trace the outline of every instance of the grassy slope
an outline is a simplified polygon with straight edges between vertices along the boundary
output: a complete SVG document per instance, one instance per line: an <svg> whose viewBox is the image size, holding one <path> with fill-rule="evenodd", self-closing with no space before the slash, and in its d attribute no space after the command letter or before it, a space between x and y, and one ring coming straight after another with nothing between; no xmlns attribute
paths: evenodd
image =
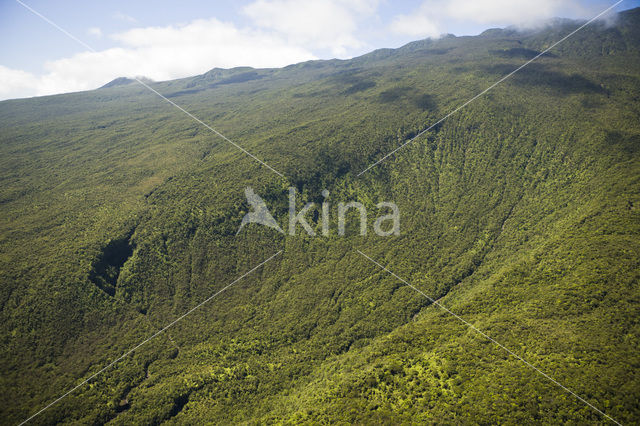
<svg viewBox="0 0 640 426"><path fill-rule="evenodd" d="M623 423L638 419L638 262L638 88L638 11L631 11L613 28L587 29L544 58L360 179L354 176L374 159L424 128L572 28L572 23L527 35L495 30L480 37L414 43L394 51L378 51L350 61L311 62L276 70L216 70L196 78L156 84L157 89L286 174L307 200L318 200L321 188L329 188L332 202L356 199L370 206L381 200L394 200L402 210L402 236L383 239L376 237L287 238L254 226L234 236L245 211L243 188L250 185L284 216L287 184L139 87L127 86L69 95L0 103L2 307L2 418L20 420L256 264L283 247L284 254L168 333L43 414L37 421L137 422L369 421L460 422L603 421L599 415L356 254L360 248L469 321ZM109 241L125 241L132 231L133 254L121 269L111 296L90 280Z"/></svg>

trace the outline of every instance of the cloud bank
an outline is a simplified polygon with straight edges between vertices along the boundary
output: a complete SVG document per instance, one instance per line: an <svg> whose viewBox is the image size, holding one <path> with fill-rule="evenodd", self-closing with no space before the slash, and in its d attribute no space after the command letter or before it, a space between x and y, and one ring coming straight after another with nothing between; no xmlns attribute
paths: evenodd
<svg viewBox="0 0 640 426"><path fill-rule="evenodd" d="M363 47L365 43L357 37L359 24L374 14L378 5L378 0L309 0L304 2L296 0L258 0L244 8L244 13L251 18L258 27L274 32L284 38L289 44L306 46L311 49L327 50L335 57L344 57L350 49Z"/></svg>
<svg viewBox="0 0 640 426"><path fill-rule="evenodd" d="M122 46L95 52L83 52L70 57L44 63L45 73L38 75L0 66L0 95L1 99L94 89L119 76L145 76L155 80L166 80L200 74L216 66L227 68L245 65L257 67L276 67L315 58L311 51L289 43L280 36L263 31L237 28L234 24L222 22L216 19L193 21L187 24L173 26L137 28L110 36Z"/></svg>
<svg viewBox="0 0 640 426"><path fill-rule="evenodd" d="M513 25L523 28L533 27L552 17L589 15L588 11L576 0L424 0L417 9L410 13L396 16L390 25L390 30L397 34L418 37L437 37L447 32L448 27L453 21L490 26L498 26Z"/></svg>

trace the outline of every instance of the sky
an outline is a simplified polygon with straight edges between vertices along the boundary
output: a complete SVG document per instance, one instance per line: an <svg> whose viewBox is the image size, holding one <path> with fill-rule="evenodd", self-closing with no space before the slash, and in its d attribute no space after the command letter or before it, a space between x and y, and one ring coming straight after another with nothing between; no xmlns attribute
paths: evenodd
<svg viewBox="0 0 640 426"><path fill-rule="evenodd" d="M84 43L79 43L27 9L16 0L0 0L0 83L0 100L72 92L97 88L118 77L143 76L158 81L198 75L216 67L229 68L238 66L279 67L312 59L349 58L383 47L399 47L413 40L438 37L443 34L476 35L489 28L511 26L534 27L553 17L589 19L613 4L615 0L304 0L254 0L230 1L174 0L140 1L20 0ZM626 0L614 10L618 11L640 6L640 0Z"/></svg>

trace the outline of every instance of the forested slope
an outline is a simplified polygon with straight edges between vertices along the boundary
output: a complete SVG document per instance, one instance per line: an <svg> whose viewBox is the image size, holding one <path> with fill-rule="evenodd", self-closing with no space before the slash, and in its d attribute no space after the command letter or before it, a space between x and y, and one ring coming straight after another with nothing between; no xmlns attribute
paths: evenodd
<svg viewBox="0 0 640 426"><path fill-rule="evenodd" d="M415 42L401 48L380 50L348 61L314 61L277 69L215 69L200 76L151 86L284 174L278 176L139 85L115 86L94 91L0 103L1 411L3 423L20 422L275 253L282 253L161 335L33 419L33 423L281 423L385 422L396 423L604 423L604 416L362 256L362 251L617 421L632 425L640 416L638 376L640 219L640 9L623 12L613 26L594 23L360 177L358 173L580 25L565 20L535 31L490 30L477 37L453 37ZM285 229L289 186L297 188L299 204L322 201L321 190L328 189L332 218L330 236L322 237L317 213L307 215L319 235L283 235L272 229L251 224L236 234L248 206L243 192L248 185L262 197ZM401 212L401 235L380 238L371 229L379 201L395 201ZM370 213L368 236L359 236L356 215L350 215L346 236L337 235L336 203L362 201Z"/></svg>

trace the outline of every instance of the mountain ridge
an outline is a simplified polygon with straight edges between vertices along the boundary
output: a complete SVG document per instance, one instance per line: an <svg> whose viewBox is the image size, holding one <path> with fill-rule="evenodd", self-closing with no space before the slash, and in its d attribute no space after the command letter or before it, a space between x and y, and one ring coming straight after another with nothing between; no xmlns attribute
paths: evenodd
<svg viewBox="0 0 640 426"><path fill-rule="evenodd" d="M112 80L99 88L102 89L119 86L132 84L137 82L137 80L141 81L147 84L155 82L147 77L140 76L135 79L126 77L118 77Z"/></svg>

